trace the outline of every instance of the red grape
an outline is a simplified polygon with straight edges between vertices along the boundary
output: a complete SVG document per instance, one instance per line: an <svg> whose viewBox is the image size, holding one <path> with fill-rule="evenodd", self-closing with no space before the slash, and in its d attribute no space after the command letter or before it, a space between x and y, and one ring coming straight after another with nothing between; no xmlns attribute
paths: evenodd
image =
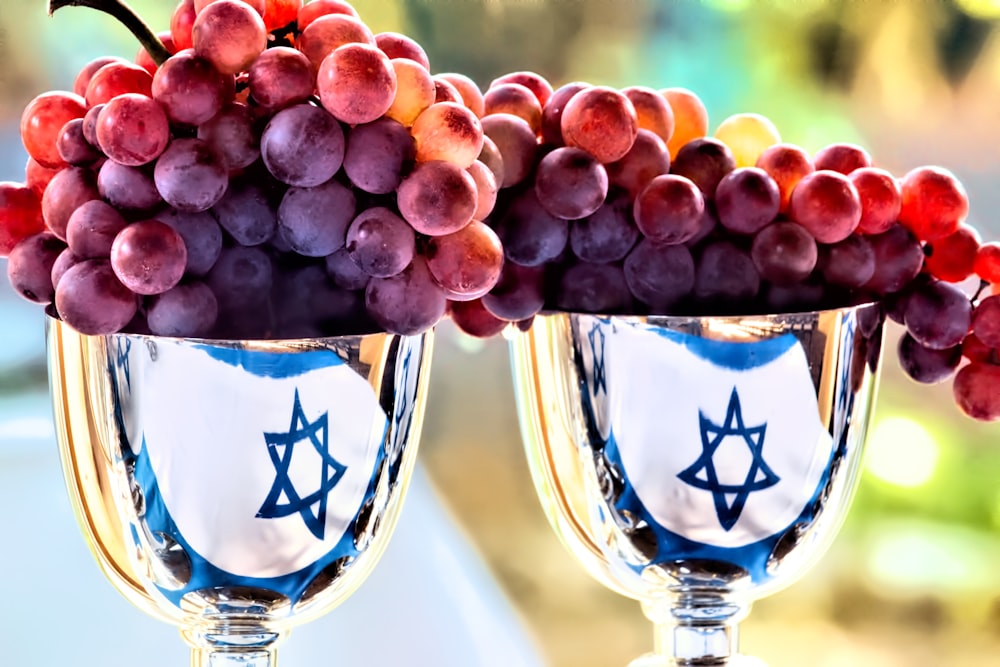
<svg viewBox="0 0 1000 667"><path fill-rule="evenodd" d="M434 280L422 256L416 256L411 264L399 274L388 278L372 278L366 289L366 304L369 315L386 331L404 335L410 335L425 331L436 324L444 316L447 306L445 293Z"/></svg>
<svg viewBox="0 0 1000 667"><path fill-rule="evenodd" d="M862 147L855 144L837 143L828 146L817 152L813 158L813 163L816 170L829 170L848 175L859 169L872 167L872 159L868 152Z"/></svg>
<svg viewBox="0 0 1000 667"><path fill-rule="evenodd" d="M248 77L248 84L251 97L262 107L271 111L276 111L290 106L308 101L315 87L315 73L311 64L307 57L299 51L288 47L276 46L264 51L249 68Z"/></svg>
<svg viewBox="0 0 1000 667"><path fill-rule="evenodd" d="M786 285L800 282L810 275L817 263L818 251L815 239L801 226L793 222L780 221L763 228L754 236L751 248L751 258L761 278L780 285Z"/></svg>
<svg viewBox="0 0 1000 667"><path fill-rule="evenodd" d="M175 139L158 159L154 172L154 180L158 190L165 201L177 209L192 212L207 210L216 204L225 193L228 186L228 172L222 160L207 143L198 139Z"/></svg>
<svg viewBox="0 0 1000 667"><path fill-rule="evenodd" d="M1000 366L977 362L973 362L963 367L957 372L953 385L953 395L958 406L965 414L975 419L983 421L995 421L1000 420Z"/></svg>
<svg viewBox="0 0 1000 667"><path fill-rule="evenodd" d="M591 84L583 82L573 82L564 85L554 91L543 107L541 131L542 140L547 144L557 147L565 145L561 127L561 120L566 105L573 96L580 91L591 87Z"/></svg>
<svg viewBox="0 0 1000 667"><path fill-rule="evenodd" d="M84 119L78 118L70 121L64 126L57 139L57 149L62 159L70 165L84 167L93 165L102 157L102 153L85 139L83 131Z"/></svg>
<svg viewBox="0 0 1000 667"><path fill-rule="evenodd" d="M193 47L192 30L197 14L194 7L194 0L180 0L171 17L170 26L170 32L176 49L179 52Z"/></svg>
<svg viewBox="0 0 1000 667"><path fill-rule="evenodd" d="M466 169L474 179L477 189L477 208L473 215L475 220L484 220L489 216L496 204L499 187L493 172L482 162L476 160Z"/></svg>
<svg viewBox="0 0 1000 667"><path fill-rule="evenodd" d="M436 76L449 83L455 87L461 96L464 104L468 108L478 117L482 118L484 114L484 106L483 93L475 82L470 78L464 75L456 73L443 73Z"/></svg>
<svg viewBox="0 0 1000 667"><path fill-rule="evenodd" d="M906 297L904 316L904 323L911 336L923 346L933 349L945 349L959 346L969 332L972 325L973 311L972 303L962 290L952 284L938 280L932 280L913 289ZM991 342L979 335L980 339L989 344Z"/></svg>
<svg viewBox="0 0 1000 667"><path fill-rule="evenodd" d="M173 227L157 220L148 220L130 224L117 235L111 249L111 265L117 278L134 293L145 295L160 294L177 285L183 276L187 261L187 250L183 239Z"/></svg>
<svg viewBox="0 0 1000 667"><path fill-rule="evenodd" d="M92 106L109 102L113 98L126 94L135 94L149 97L151 95L153 78L151 74L140 66L122 61L108 64L96 71L90 81L85 94L85 98L88 106Z"/></svg>
<svg viewBox="0 0 1000 667"><path fill-rule="evenodd" d="M562 135L566 145L582 149L590 153L600 162L609 163L621 159L631 148L639 129L636 111L631 101L623 94L611 88L600 86L592 86L572 96L564 108L560 123Z"/></svg>
<svg viewBox="0 0 1000 667"><path fill-rule="evenodd" d="M171 57L157 70L152 83L152 97L161 104L169 119L174 123L198 126L207 121L217 114L223 105L226 94L226 87L222 76L208 60L189 50Z"/></svg>
<svg viewBox="0 0 1000 667"><path fill-rule="evenodd" d="M524 181L534 169L538 147L537 140L528 123L521 118L508 114L494 114L482 119L483 134L490 139L499 151L503 165L503 177L500 187L508 188Z"/></svg>
<svg viewBox="0 0 1000 667"><path fill-rule="evenodd" d="M519 71L506 74L496 78L491 82L489 88L493 88L502 85L510 83L517 84L525 87L531 91L537 100L540 106L543 107L548 103L553 93L553 89L550 83L543 77L535 72L525 71Z"/></svg>
<svg viewBox="0 0 1000 667"><path fill-rule="evenodd" d="M73 212L87 201L101 199L94 173L83 168L71 167L62 171L54 177L46 189L41 202L41 211L48 230L65 240L67 224Z"/></svg>
<svg viewBox="0 0 1000 667"><path fill-rule="evenodd" d="M909 228L921 241L934 241L954 233L968 214L968 198L963 186L951 172L938 167L919 167L908 172L901 180L902 206L899 215L899 222Z"/></svg>
<svg viewBox="0 0 1000 667"><path fill-rule="evenodd" d="M535 94L525 86L515 83L503 83L489 88L484 94L484 116L499 113L506 113L520 117L526 121L534 133L538 134L541 130L542 108Z"/></svg>
<svg viewBox="0 0 1000 667"><path fill-rule="evenodd" d="M925 245L925 270L932 275L942 280L954 283L963 281L975 273L974 268L980 245L980 238L978 232L973 228L963 224L953 233L941 239Z"/></svg>
<svg viewBox="0 0 1000 667"><path fill-rule="evenodd" d="M703 138L693 140L679 149L671 164L671 173L692 180L701 191L706 200L710 200L714 197L717 186L724 176L736 168L736 163L732 152L727 145L714 138Z"/></svg>
<svg viewBox="0 0 1000 667"><path fill-rule="evenodd" d="M7 257L18 243L27 238L44 231L45 227L40 199L35 190L21 184L10 182L0 182L0 257Z"/></svg>
<svg viewBox="0 0 1000 667"><path fill-rule="evenodd" d="M698 231L705 208L705 201L696 184L684 177L675 175L662 175L653 179L635 200L633 208L633 217L637 226L645 237L658 244L676 244L685 242Z"/></svg>
<svg viewBox="0 0 1000 667"><path fill-rule="evenodd" d="M862 207L862 216L858 226L859 231L866 234L876 234L884 232L897 221L902 205L900 187L893 175L882 169L871 167L861 167L851 172L849 178L858 191Z"/></svg>
<svg viewBox="0 0 1000 667"><path fill-rule="evenodd" d="M374 36L376 46L391 59L402 58L411 60L419 64L425 70L430 71L430 64L426 53L422 46L410 37L396 32L382 32Z"/></svg>
<svg viewBox="0 0 1000 667"><path fill-rule="evenodd" d="M494 287L499 278L504 258L504 251L497 234L483 222L473 221L455 233L433 237L429 240L424 251L428 267L435 280L444 290L449 299L463 301L481 297Z"/></svg>
<svg viewBox="0 0 1000 667"><path fill-rule="evenodd" d="M196 54L209 60L221 74L234 75L246 70L267 47L267 31L261 14L240 0L215 0L197 15L192 28L192 43Z"/></svg>
<svg viewBox="0 0 1000 667"><path fill-rule="evenodd" d="M57 138L67 122L76 118L82 118L86 112L87 104L83 98L73 93L59 92L48 92L34 98L26 107L21 116L20 131L22 142L29 156L45 167L54 168L66 166L57 149Z"/></svg>
<svg viewBox="0 0 1000 667"><path fill-rule="evenodd" d="M640 129L632 147L626 155L619 160L606 166L610 184L627 192L630 198L634 199L649 183L655 177L669 173L670 165L669 151L661 138L649 130Z"/></svg>
<svg viewBox="0 0 1000 667"><path fill-rule="evenodd" d="M384 115L391 106L395 98L397 87L396 75L390 59L375 46L359 43L348 43L336 49L322 61L317 78L317 87L322 105L337 119L347 124L354 125L371 122Z"/></svg>
<svg viewBox="0 0 1000 667"><path fill-rule="evenodd" d="M768 173L778 186L780 194L780 212L787 213L789 208L792 191L801 179L814 171L814 167L807 153L800 147L790 144L778 143L763 150L755 165Z"/></svg>
<svg viewBox="0 0 1000 667"><path fill-rule="evenodd" d="M857 190L849 178L837 172L821 170L808 175L801 179L792 192L789 211L790 217L808 230L819 243L835 243L848 237L859 225L862 212L861 201Z"/></svg>
<svg viewBox="0 0 1000 667"><path fill-rule="evenodd" d="M98 117L96 131L100 147L109 158L123 165L130 166L140 166L151 162L159 157L167 147L170 139L169 121L161 105L149 97L134 93L119 95L105 104Z"/></svg>
<svg viewBox="0 0 1000 667"><path fill-rule="evenodd" d="M642 86L625 87L621 92L632 102L636 112L639 128L653 132L666 144L670 139L674 131L674 117L673 112L667 100L654 89Z"/></svg>
<svg viewBox="0 0 1000 667"><path fill-rule="evenodd" d="M419 163L401 183L397 191L397 199L400 213L418 232L432 236L445 235L459 230L470 222L477 207L477 190L475 181L466 170L450 162L433 160Z"/></svg>
<svg viewBox="0 0 1000 667"><path fill-rule="evenodd" d="M488 294L484 295L481 300L484 307L496 317L508 321L522 321L540 312L544 304L543 289L543 281L544 269L540 267L530 267L522 266L512 261L506 261L503 265L497 282Z"/></svg>
<svg viewBox="0 0 1000 667"><path fill-rule="evenodd" d="M433 160L446 160L466 169L475 161L482 150L484 133L483 125L473 112L466 107L452 102L433 103L415 118L410 129L416 145L416 159L421 162Z"/></svg>
<svg viewBox="0 0 1000 667"><path fill-rule="evenodd" d="M988 242L980 245L975 258L973 267L975 272L981 279L993 284L1000 284L1000 243L996 242Z"/></svg>
<svg viewBox="0 0 1000 667"><path fill-rule="evenodd" d="M875 270L871 279L865 284L864 288L880 295L890 294L901 290L917 277L924 263L924 252L919 240L906 228L900 224L895 224L886 232L868 237L875 257Z"/></svg>
<svg viewBox="0 0 1000 667"><path fill-rule="evenodd" d="M472 336L482 338L489 338L500 333L509 325L508 321L498 318L485 308L481 299L475 299L467 301L455 301L450 303L449 308L450 318L461 331Z"/></svg>
<svg viewBox="0 0 1000 667"><path fill-rule="evenodd" d="M112 206L102 200L91 200L83 204L72 213L67 224L66 233L66 240L74 254L83 259L96 258L109 258L114 240L120 231L129 224L124 217Z"/></svg>
<svg viewBox="0 0 1000 667"><path fill-rule="evenodd" d="M344 14L329 14L320 17L310 23L306 28L301 30L296 46L308 59L317 71L324 59L342 45L352 43L361 43L376 46L374 34L360 19Z"/></svg>
<svg viewBox="0 0 1000 667"><path fill-rule="evenodd" d="M112 160L107 160L101 167L98 173L97 184L100 195L115 208L126 211L143 211L150 210L162 204L163 200L157 188L151 172L148 168L131 167L122 165Z"/></svg>
<svg viewBox="0 0 1000 667"><path fill-rule="evenodd" d="M359 16L352 5L344 0L311 0L303 4L298 12L297 21L297 27L299 31L305 30L312 22L321 17L332 14L343 14L355 17Z"/></svg>

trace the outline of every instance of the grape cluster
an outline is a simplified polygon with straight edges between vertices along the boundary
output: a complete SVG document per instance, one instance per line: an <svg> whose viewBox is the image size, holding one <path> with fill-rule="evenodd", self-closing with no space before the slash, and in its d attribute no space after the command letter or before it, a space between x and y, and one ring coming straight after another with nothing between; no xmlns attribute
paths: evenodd
<svg viewBox="0 0 1000 667"><path fill-rule="evenodd" d="M923 166L899 177L878 166L861 146L839 142L812 154L783 140L770 120L752 113L729 116L709 137L708 114L698 95L686 89L614 88L577 81L555 88L539 74L523 70L498 77L483 89L462 73L433 74L425 50L405 34L372 32L346 0L180 0L168 31L147 37L134 62L102 57L82 69L71 92L47 92L30 103L22 117L21 136L30 156L24 184L0 183L0 256L9 255L9 280L24 297L53 307L58 316L82 333L149 332L157 335L244 338L318 336L379 330L407 334L423 332L448 315L465 333L486 338L547 310L602 313L715 315L815 310L877 300L906 328L897 353L906 374L924 384L953 378L957 405L976 419L1000 419L1000 298L988 292L1000 279L1000 244L985 243L967 223L968 197L953 173ZM972 295L964 287L976 276L982 284Z"/></svg>

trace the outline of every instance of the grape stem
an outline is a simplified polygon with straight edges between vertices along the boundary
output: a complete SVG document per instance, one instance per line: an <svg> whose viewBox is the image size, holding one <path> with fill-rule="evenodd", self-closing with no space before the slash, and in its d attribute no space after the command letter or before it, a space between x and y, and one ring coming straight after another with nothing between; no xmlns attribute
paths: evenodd
<svg viewBox="0 0 1000 667"><path fill-rule="evenodd" d="M64 7L73 6L88 7L109 14L125 26L139 41L157 65L161 65L172 55L153 31L128 4L122 0L49 0L48 13L51 16L58 10Z"/></svg>

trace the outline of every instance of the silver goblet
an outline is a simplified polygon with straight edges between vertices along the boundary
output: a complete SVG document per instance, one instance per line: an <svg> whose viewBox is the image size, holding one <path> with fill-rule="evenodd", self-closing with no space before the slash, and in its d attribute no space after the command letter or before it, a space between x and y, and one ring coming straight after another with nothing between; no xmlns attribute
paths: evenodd
<svg viewBox="0 0 1000 667"><path fill-rule="evenodd" d="M877 388L883 323L881 307L870 304L837 310L761 316L693 317L634 317L560 313L537 316L530 330L511 339L512 363L520 423L535 486L551 524L567 548L592 576L618 593L637 599L655 627L655 651L632 662L631 667L757 663L738 654L738 623L748 615L752 602L793 583L822 555L843 522L857 485L865 435Z"/></svg>
<svg viewBox="0 0 1000 667"><path fill-rule="evenodd" d="M220 341L133 335L83 336L55 318L46 322L51 393L64 473L76 517L98 563L113 585L138 608L178 626L192 649L192 667L274 667L277 644L292 628L332 609L361 585L385 548L397 518L413 468L423 414L433 333L410 337L383 334L275 341Z"/></svg>

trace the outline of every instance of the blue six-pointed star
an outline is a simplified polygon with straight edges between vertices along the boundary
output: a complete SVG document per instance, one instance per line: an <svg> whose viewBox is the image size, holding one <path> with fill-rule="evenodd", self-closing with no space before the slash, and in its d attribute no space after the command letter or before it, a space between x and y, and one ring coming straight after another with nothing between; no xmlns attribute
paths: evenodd
<svg viewBox="0 0 1000 667"><path fill-rule="evenodd" d="M286 517L296 513L300 514L307 527L317 539L323 539L325 531L327 502L329 494L346 472L347 467L335 459L329 452L328 425L328 413L324 413L312 422L308 421L302 408L298 390L296 390L290 427L287 433L264 433L269 455L276 471L275 479L266 499L258 511L257 518L270 519ZM307 440L321 457L319 489L301 497L289 475L289 471L295 445ZM283 495L288 502L281 502Z"/></svg>
<svg viewBox="0 0 1000 667"><path fill-rule="evenodd" d="M772 487L780 480L763 459L763 447L766 429L766 422L758 426L748 428L744 424L739 394L734 386L730 399L724 424L720 425L714 423L699 410L700 428L703 452L693 464L678 474L679 479L692 486L711 491L720 525L728 531L735 525L742 513L750 493ZM723 484L719 480L715 462L716 451L726 438L735 436L742 439L750 451L752 459L744 479L741 484ZM704 477L699 476L704 471Z"/></svg>

